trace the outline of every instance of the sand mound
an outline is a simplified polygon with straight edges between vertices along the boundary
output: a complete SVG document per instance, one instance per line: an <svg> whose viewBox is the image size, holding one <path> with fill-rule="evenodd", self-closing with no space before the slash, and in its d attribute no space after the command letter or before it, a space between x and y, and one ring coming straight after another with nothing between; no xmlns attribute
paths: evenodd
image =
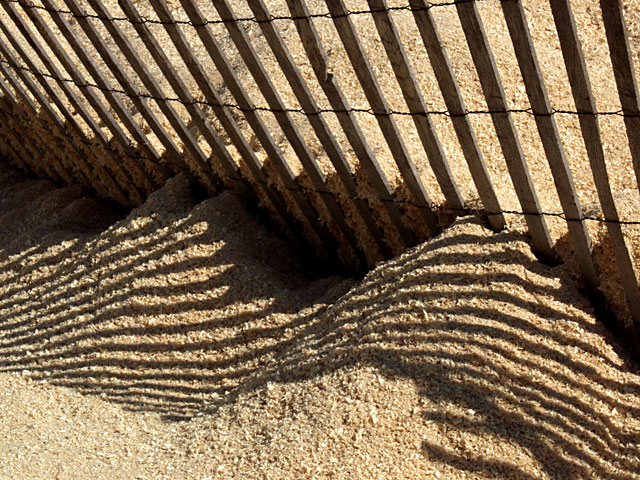
<svg viewBox="0 0 640 480"><path fill-rule="evenodd" d="M602 326L595 321L589 308L561 267L552 269L538 264L521 238L514 234L491 235L472 220L463 220L436 240L420 246L371 272L362 282L319 317L312 319L291 342L286 354L266 366L262 374L212 415L193 421L203 459L214 457L230 478L635 478L640 470L640 377L627 371Z"/></svg>
<svg viewBox="0 0 640 480"><path fill-rule="evenodd" d="M46 235L31 226L47 198L63 198L52 184L35 186L31 202L16 202L7 192L19 195L32 180L11 178L16 188L0 186L0 201L13 207L2 211L0 221L8 230L11 218L24 221L0 237L0 425L0 471L10 478L351 478L640 478L640 376L631 371L564 268L539 265L518 233L491 234L472 219L463 219L441 236L379 266L358 284L336 277L313 281L291 258L282 244L243 211L230 193L196 204L182 178L173 179L139 208L100 233L66 229L72 210L89 213L88 203L77 196L57 205L57 212L67 211Z"/></svg>

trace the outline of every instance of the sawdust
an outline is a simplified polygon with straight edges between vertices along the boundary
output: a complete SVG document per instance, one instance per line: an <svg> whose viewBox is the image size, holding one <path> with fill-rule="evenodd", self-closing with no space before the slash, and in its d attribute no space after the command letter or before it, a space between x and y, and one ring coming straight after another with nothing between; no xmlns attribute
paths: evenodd
<svg viewBox="0 0 640 480"><path fill-rule="evenodd" d="M576 289L574 269L539 265L525 243L522 217L509 214L510 232L493 236L471 219L462 219L444 235L377 266L360 284L339 278L313 279L284 246L243 210L230 192L198 204L181 178L174 179L125 218L122 210L95 202L77 185L63 188L4 169L0 179L0 478L370 478L637 478L640 467L640 379ZM44 120L3 103L2 153L18 164L64 183L86 182L103 197L138 206L153 189L129 167L112 178L102 167L114 161L94 138L89 146L71 132L58 132ZM599 9L589 0L571 1L600 112L620 109ZM523 0L552 105L560 110L575 110L547 1ZM623 220L638 220L640 206L622 117L600 117L610 182ZM432 8L469 110L487 109L454 7ZM511 108L529 107L498 1L478 2ZM544 211L559 212L559 202L533 118L523 112L513 116ZM575 115L556 115L580 200L590 213L600 216L586 152ZM392 13L430 110L446 109L410 11ZM490 118L481 114L470 116L503 209L520 210ZM336 76L352 108L369 108L330 18L314 20ZM391 109L407 110L370 16L356 15L353 20ZM608 300L620 320L630 320L604 224L588 223ZM449 118L432 116L464 199L474 205L478 198ZM357 113L358 122L399 199L405 197L402 179L373 115ZM288 109L300 108L256 23L242 24ZM409 117L394 116L433 202L445 201ZM315 78L290 20L275 22L321 109L330 107ZM211 26L256 106L268 106L222 24ZM332 166L303 114L291 115L338 198L345 198ZM289 142L271 113L259 113L302 184L309 186ZM224 102L235 103L193 31L185 26L184 31ZM196 97L199 90L160 24L150 27ZM632 1L624 2L634 61L638 69L639 11ZM175 94L130 27L120 22L169 98ZM359 171L358 161L333 114L324 115L353 169ZM231 112L263 164L269 159L240 113ZM640 267L640 232L634 225L624 230L636 267ZM204 111L242 169L247 169L209 108ZM121 97L160 153L165 149L127 98ZM375 199L370 200L397 253L398 240ZM548 218L553 240L567 241L564 221ZM182 143L156 103L149 104L175 143ZM379 258L359 225L352 217L370 260ZM273 15L290 15L285 2L266 2ZM245 1L230 1L238 16L253 16ZM150 1L136 1L136 7L148 18L156 18ZM195 134L187 111L175 101L170 103ZM219 18L210 1L202 4L206 18ZM346 1L351 10L368 10L367 1ZM312 13L326 12L324 2L308 1ZM169 2L177 19L188 19L175 2ZM107 3L114 16L124 15L114 0ZM134 72L123 62L137 89L144 91ZM199 145L208 156L211 148L200 137ZM33 139L24 146L16 131ZM79 165L84 154L92 169ZM363 181L359 193L371 197ZM77 119L91 139L89 126Z"/></svg>
<svg viewBox="0 0 640 480"><path fill-rule="evenodd" d="M88 200L79 192L6 172L1 185L0 292L0 468L3 478L155 478L223 479L230 478L584 478L633 479L640 473L640 379L578 291L568 269L541 266L517 231L493 235L471 218L461 219L443 235L375 268L359 283L337 277L315 279L308 277L282 244L260 226L228 193L197 204L182 178L173 179L143 205L109 227L80 219ZM49 220L45 230L36 226L46 204L68 213ZM96 204L115 219L122 213Z"/></svg>

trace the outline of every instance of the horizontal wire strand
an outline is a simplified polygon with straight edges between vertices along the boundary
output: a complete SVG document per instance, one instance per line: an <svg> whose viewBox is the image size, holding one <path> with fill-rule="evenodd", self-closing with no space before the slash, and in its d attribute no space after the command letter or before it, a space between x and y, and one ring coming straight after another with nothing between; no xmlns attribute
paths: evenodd
<svg viewBox="0 0 640 480"><path fill-rule="evenodd" d="M21 8L38 10L50 13L67 15L73 18L92 19L110 22L122 22L131 24L182 25L196 28L209 25L243 22L262 23L270 23L276 21L290 21L319 18L333 19L351 16L366 15L399 11L424 11L439 7L449 7L457 4L486 2L495 0L453 0L445 2L426 2L425 7L416 7L409 5L392 6L382 9L369 9L353 10L347 9L346 14L334 15L328 12L320 13L311 13L306 16L269 15L268 19L259 19L255 16L247 17L239 17L227 20L219 19L209 19L201 23L196 23L186 20L176 20L169 22L153 19L141 16L142 20L138 21L132 20L126 17L105 17L95 14L87 14L79 15L65 9L52 9L39 5L31 4L23 6L19 0L0 0L0 2L20 4ZM500 2L516 1L518 0L496 0Z"/></svg>
<svg viewBox="0 0 640 480"><path fill-rule="evenodd" d="M333 109L321 108L309 113L301 108L293 108L277 109L261 106L256 106L252 108L245 108L235 103L214 103L203 100L196 99L192 102L185 102L176 97L159 97L143 93L132 95L121 89L113 88L105 88L93 83L87 83L79 84L69 78L59 77L43 72L33 70L0 58L0 63L7 65L15 70L20 70L36 77L44 77L58 82L69 83L79 88L92 88L102 92L119 94L127 98L135 98L151 100L158 102L172 102L187 106L199 105L215 108L232 108L244 112L293 113L311 116L329 113L335 114L352 113L363 113L375 116L383 115L416 116L441 115L452 118L470 115L515 114L525 114L544 117L558 114L565 115L586 115L607 116L640 117L640 112L633 113L622 110L608 111L579 111L553 108L547 113L534 112L532 107L521 109L493 110L466 110L459 114L454 114L447 110L431 110L423 112L416 112L388 109L384 111L376 111L371 108L362 108L354 107L347 109Z"/></svg>

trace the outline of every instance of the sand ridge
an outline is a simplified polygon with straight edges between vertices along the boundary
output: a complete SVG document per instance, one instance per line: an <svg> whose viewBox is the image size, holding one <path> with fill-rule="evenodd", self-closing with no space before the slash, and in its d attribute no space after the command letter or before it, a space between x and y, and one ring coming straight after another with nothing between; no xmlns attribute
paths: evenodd
<svg viewBox="0 0 640 480"><path fill-rule="evenodd" d="M196 478L526 478L638 478L640 463L640 379L578 291L568 268L541 266L517 231L493 235L471 218L462 219L441 236L380 265L358 283L338 277L311 280L294 262L283 245L247 214L229 194L197 203L182 178L173 179L139 208L106 229L80 232L63 222L51 222L45 234L25 227L48 199L65 197L51 183L38 186L30 203L12 200L35 181L12 174L1 194L3 203L13 206L1 217L26 219L0 245L0 361L1 443L0 471L9 478ZM77 193L56 204L59 210L80 204Z"/></svg>

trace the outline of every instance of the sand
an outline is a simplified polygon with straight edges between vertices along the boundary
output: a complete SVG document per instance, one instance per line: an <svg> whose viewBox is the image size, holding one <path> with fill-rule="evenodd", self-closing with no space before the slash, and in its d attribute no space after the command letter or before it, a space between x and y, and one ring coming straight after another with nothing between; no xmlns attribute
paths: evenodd
<svg viewBox="0 0 640 480"><path fill-rule="evenodd" d="M82 122L89 144L70 131L53 132L51 124L3 101L0 152L17 164L59 181L56 185L3 167L0 184L0 479L161 478L215 479L290 478L580 478L633 479L640 473L640 376L623 349L596 319L587 301L579 294L569 254L565 266L550 268L538 263L527 245L522 217L509 214L509 231L494 236L471 218L462 218L443 235L383 263L356 219L350 217L373 270L361 281L316 275L246 211L231 192L219 190L198 177L213 198L202 201L191 192L184 177L158 177L159 191L136 173L130 160L114 179L103 169L78 167L80 159L113 169L113 162ZM591 0L572 0L599 111L619 110L601 17ZM574 107L547 2L523 0L553 106L573 111ZM638 220L640 206L621 116L600 118L612 189L623 220ZM478 2L512 109L529 107L497 0ZM485 107L454 7L433 8L469 110ZM576 117L556 116L579 196L590 215L601 216ZM559 212L559 204L532 116L513 115L544 211ZM503 208L520 210L488 115L474 114L471 118ZM430 109L445 109L410 12L399 10L393 14ZM406 110L370 17L360 14L353 19L392 110ZM630 321L603 225L589 221L595 256L604 278L603 291L620 321ZM330 19L315 22L350 106L368 108ZM433 118L465 200L477 204L477 195L447 116ZM356 116L399 199L405 198L401 179L373 116L363 113ZM403 138L436 205L444 201L409 117L395 115ZM300 107L255 23L243 24L288 109ZM310 69L291 22L278 20L277 24L321 108L329 107ZM258 107L267 105L221 25L213 28L239 77ZM327 158L303 115L292 116L339 198L344 193ZM234 102L191 30L184 30L224 101ZM302 169L273 116L264 112L263 119L297 175ZM198 89L160 25L151 28L193 92ZM638 69L639 11L631 0L624 4L634 60ZM326 120L355 171L359 164L331 113ZM640 234L636 226L624 229L636 266L640 265ZM245 136L263 163L267 156L238 112L234 113ZM210 111L204 110L241 168L247 169ZM378 204L371 202L397 254L401 249ZM129 101L122 99L161 153L165 150ZM84 182L103 198L137 209L131 211L93 199L87 187L60 184ZM174 95L138 42L136 46L169 97ZM552 237L566 243L564 222L549 218ZM273 14L288 15L285 1L268 1ZM238 16L252 16L244 1L233 1ZM134 3L149 19L155 16L147 0ZM366 1L349 0L351 10L367 9ZM323 2L308 1L313 13L325 12ZM190 121L185 109L171 102L186 124ZM171 126L160 117L171 138L182 146ZM116 1L108 3L113 15L122 16ZM13 136L11 130L34 140L26 144ZM360 194L369 196L358 172ZM217 17L207 2L206 17Z"/></svg>
<svg viewBox="0 0 640 480"><path fill-rule="evenodd" d="M194 199L183 177L174 179L128 215L94 201L92 211L111 215L112 225L82 222L81 206L91 201L84 193L11 172L1 175L0 262L0 478L25 479L136 478L140 479L387 478L584 478L633 479L640 473L640 378L619 345L596 319L567 268L541 266L517 231L494 235L471 218L462 218L444 234L378 266L359 282L338 277L311 278L280 241L256 222L228 192L203 202ZM44 207L68 214L43 216ZM37 226L44 217L47 229Z"/></svg>

